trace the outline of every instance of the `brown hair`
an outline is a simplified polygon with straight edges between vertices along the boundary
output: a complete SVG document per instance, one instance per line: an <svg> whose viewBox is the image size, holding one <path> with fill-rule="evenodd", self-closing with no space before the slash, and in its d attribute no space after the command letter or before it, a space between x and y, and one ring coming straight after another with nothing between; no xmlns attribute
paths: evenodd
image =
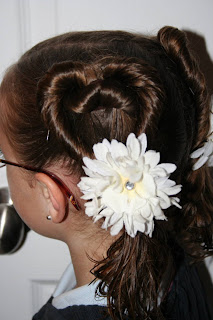
<svg viewBox="0 0 213 320"><path fill-rule="evenodd" d="M1 95L9 106L5 121L10 141L24 163L41 168L63 159L68 169L74 169L82 176L82 157L86 155L93 158L92 146L105 138L109 140L116 139L124 143L128 135L133 132L137 135L145 131L148 137L148 148L161 151L161 162L171 162L176 164L178 169L172 176L173 180L183 185L181 196L182 210L172 207L164 211L169 222L155 221L155 229L151 239L139 231L135 238L131 238L124 231L119 239L111 245L104 260L96 262L93 272L101 281L98 287L99 293L107 296L109 313L113 319L123 319L127 313L131 319L164 319L157 299L162 289L165 295L175 271L177 256L177 248L181 247L195 262L201 259L212 250L212 231L213 193L210 181L209 169L205 166L196 171L192 171L193 162L190 158L190 153L206 141L209 130L210 105L204 79L195 60L189 50L185 34L179 30L171 27L164 27L159 32L157 38L147 38L140 35L117 31L78 32L65 34L42 42L24 54L18 62L7 73L1 86ZM50 134L49 143L45 140L49 129ZM162 285L166 273L167 279L163 289Z"/></svg>

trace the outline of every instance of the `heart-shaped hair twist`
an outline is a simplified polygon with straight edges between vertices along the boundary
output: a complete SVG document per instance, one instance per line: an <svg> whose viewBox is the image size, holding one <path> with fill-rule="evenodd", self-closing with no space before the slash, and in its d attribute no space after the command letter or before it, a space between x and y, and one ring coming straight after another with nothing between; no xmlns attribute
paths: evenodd
<svg viewBox="0 0 213 320"><path fill-rule="evenodd" d="M38 103L40 107L43 118L47 128L55 132L57 136L79 152L79 144L81 149L80 153L86 154L92 149L92 145L105 138L111 139L114 138L124 141L130 132L134 132L139 133L146 128L147 124L152 128L152 118L157 119L161 112L161 108L164 100L164 94L157 70L143 61L136 58L116 58L107 57L92 64L88 64L80 62L73 62L69 61L56 64L48 71L40 81L38 87ZM88 134L91 140L88 143Z"/></svg>

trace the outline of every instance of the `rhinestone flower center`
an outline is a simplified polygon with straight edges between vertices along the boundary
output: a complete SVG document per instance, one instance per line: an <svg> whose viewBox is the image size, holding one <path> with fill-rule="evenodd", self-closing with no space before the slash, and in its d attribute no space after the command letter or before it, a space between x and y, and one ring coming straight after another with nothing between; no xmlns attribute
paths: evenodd
<svg viewBox="0 0 213 320"><path fill-rule="evenodd" d="M127 190L131 190L134 189L134 185L135 187L134 183L132 183L128 181L127 181L125 185L125 186Z"/></svg>

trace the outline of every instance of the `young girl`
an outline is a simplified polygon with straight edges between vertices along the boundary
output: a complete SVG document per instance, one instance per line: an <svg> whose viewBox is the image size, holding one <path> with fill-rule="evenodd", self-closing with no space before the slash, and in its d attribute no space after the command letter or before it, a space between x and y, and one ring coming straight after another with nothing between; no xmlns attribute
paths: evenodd
<svg viewBox="0 0 213 320"><path fill-rule="evenodd" d="M212 252L213 206L213 192L208 165L213 150L210 133L210 103L203 75L188 48L185 33L171 27L163 27L155 38L147 38L140 35L117 31L80 32L64 34L40 43L24 54L17 63L8 70L1 85L0 94L0 146L6 160L0 161L7 165L8 182L15 208L29 227L42 235L64 241L69 247L73 265L68 267L52 297L32 319L203 319L210 319L203 291L194 264Z"/></svg>

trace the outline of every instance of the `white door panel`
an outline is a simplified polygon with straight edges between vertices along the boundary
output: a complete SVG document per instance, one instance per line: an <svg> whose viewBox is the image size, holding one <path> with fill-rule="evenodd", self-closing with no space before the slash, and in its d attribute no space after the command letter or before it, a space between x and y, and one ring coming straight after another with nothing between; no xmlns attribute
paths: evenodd
<svg viewBox="0 0 213 320"><path fill-rule="evenodd" d="M47 301L53 292L56 284L64 270L70 261L70 257L66 245L61 242L54 240L45 238L31 231L30 231L22 248L15 253L10 255L0 256L0 319L5 320L15 319L18 320L27 320L31 319L33 314Z"/></svg>
<svg viewBox="0 0 213 320"><path fill-rule="evenodd" d="M58 241L42 237L31 231L30 231L22 248L14 254L8 255L0 256L0 319L5 320L29 320L50 297L54 289L57 282L70 260L69 252L64 244ZM55 1L47 0L43 1L13 0L0 0L0 41L1 45L0 62L0 78L6 68L17 60L21 54L39 41L49 37L55 35L56 31L54 22L55 20ZM0 187L7 186L6 175L5 169L1 169L0 174Z"/></svg>

